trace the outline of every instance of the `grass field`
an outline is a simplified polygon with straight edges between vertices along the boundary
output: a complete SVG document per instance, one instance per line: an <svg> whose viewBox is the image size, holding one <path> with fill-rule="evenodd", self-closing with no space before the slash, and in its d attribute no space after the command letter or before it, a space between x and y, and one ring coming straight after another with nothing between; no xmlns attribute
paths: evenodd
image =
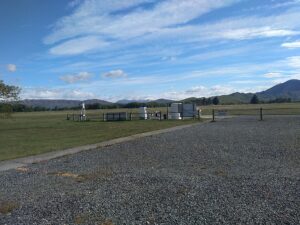
<svg viewBox="0 0 300 225"><path fill-rule="evenodd" d="M78 146L97 143L103 141L149 131L151 131L191 123L198 122L193 120L185 121L135 121L113 122L101 122L97 121L83 122L66 121L66 116L67 112L31 112L29 113L14 113L11 119L0 119L0 160L4 160L39 154L52 151ZM93 111L90 113L94 114L97 112ZM100 111L96 114L100 115Z"/></svg>
<svg viewBox="0 0 300 225"><path fill-rule="evenodd" d="M67 113L71 114L74 113L78 115L79 111L61 111L57 112L44 112L14 113L11 119L0 119L0 160L10 159L43 153L83 145L97 143L103 141L135 134L150 131L191 123L198 122L193 120L177 121L157 121L153 120L149 121L135 121L113 122L101 122L97 121L79 122L67 121L66 118ZM226 106L222 105L216 106L207 106L201 107L203 115L211 115L211 109L223 109L228 110L228 115L240 115L247 114L258 115L260 106L264 109L264 113L269 114L296 114L300 115L300 103L287 103L283 104L246 105L234 105ZM102 114L109 111L122 112L137 112L137 109L115 109L113 110L91 110L86 113L88 117L97 117L100 119ZM166 114L166 108L149 109L149 111L161 111Z"/></svg>

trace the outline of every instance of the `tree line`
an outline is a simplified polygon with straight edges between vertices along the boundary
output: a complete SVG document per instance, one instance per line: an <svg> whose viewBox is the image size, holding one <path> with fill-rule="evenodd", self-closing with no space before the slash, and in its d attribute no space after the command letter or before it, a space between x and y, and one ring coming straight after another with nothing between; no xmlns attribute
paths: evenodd
<svg viewBox="0 0 300 225"><path fill-rule="evenodd" d="M28 106L21 103L17 101L19 97L20 88L15 86L5 84L1 79L0 82L0 114L5 117L8 117L11 113L16 112L22 112L45 111L51 111L74 110L78 110L82 108L79 104L77 107L58 107L50 108L38 106ZM87 104L86 107L87 110L98 109L105 109L128 108L132 108L147 107L151 108L166 107L172 102L168 103L148 102L144 103L136 102L131 102L127 104L110 104L104 105L97 103L91 104ZM184 103L193 103L201 106L206 105L219 105L220 101L218 97L211 97L207 98L203 97L204 98L191 98L181 101ZM251 104L266 103L281 103L292 102L291 98L278 98L271 100L267 101L263 101L259 100L258 96L254 94L251 99L249 103Z"/></svg>
<svg viewBox="0 0 300 225"><path fill-rule="evenodd" d="M285 98L281 97L267 101L260 100L257 95L254 94L250 101L250 104L257 104L262 103L260 104L271 103L291 103L292 101L292 99L290 98Z"/></svg>
<svg viewBox="0 0 300 225"><path fill-rule="evenodd" d="M39 106L30 106L23 104L20 102L14 101L13 103L4 101L0 105L0 112L3 113L23 112L50 111L76 110L81 110L81 105L74 107L57 107L51 108ZM90 104L86 104L86 109L89 110L103 109L132 108L146 107L151 108L167 107L171 103L164 103L150 102L146 103L134 102L124 104L113 104L103 105L98 103ZM183 103L192 103L196 104L200 106L213 105L219 105L220 101L218 97L214 97L212 98L201 98L184 100ZM249 103L252 104L257 104L262 103L260 104L271 103L288 103L293 101L289 98L278 98L268 101L262 101L254 94Z"/></svg>

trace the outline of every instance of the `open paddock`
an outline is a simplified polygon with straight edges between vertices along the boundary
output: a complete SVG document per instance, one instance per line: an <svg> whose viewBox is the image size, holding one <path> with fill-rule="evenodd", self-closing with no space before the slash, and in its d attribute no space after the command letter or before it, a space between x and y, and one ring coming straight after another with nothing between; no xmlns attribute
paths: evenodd
<svg viewBox="0 0 300 225"><path fill-rule="evenodd" d="M108 112L118 112L137 113L139 109L125 109L87 110L87 118L93 118L93 120L85 122L79 122L67 121L67 114L79 114L81 110L36 112L20 113L14 113L10 119L0 119L0 161L59 150L83 145L92 144L112 139L155 130L167 128L180 125L198 122L198 120L186 120L182 121L168 120L158 121L160 120L151 120L147 121L139 120L115 122L101 122L103 115ZM264 108L264 115L300 115L300 103L285 103L283 104L242 105L231 105L203 106L201 107L203 118L211 118L212 109L219 110L225 110L229 116L244 115L254 115L259 117L259 108ZM150 108L147 112L158 112L167 113L167 107L160 108Z"/></svg>
<svg viewBox="0 0 300 225"><path fill-rule="evenodd" d="M139 225L145 224L300 224L300 199L299 195L300 157L299 153L300 145L300 116L271 116L262 123L254 116L241 116L221 120L215 123L200 123L192 127L157 135L137 139L98 149L83 152L0 173L0 224L13 225L17 224L28 225L36 224L43 225L54 224L83 225L106 224L116 225L121 224ZM73 122L71 124L85 124Z"/></svg>
<svg viewBox="0 0 300 225"><path fill-rule="evenodd" d="M177 121L153 121L155 120L147 121L137 120L133 121L105 122L95 120L83 122L75 122L66 120L67 113L72 113L72 111L67 112L65 111L50 112L40 112L18 113L13 114L12 118L8 119L0 119L0 161L4 160L17 158L31 155L35 155L53 151L65 149L78 146L92 144L117 138L145 132L167 128L187 124L198 122L193 120ZM91 111L86 114L89 116L99 116L103 112Z"/></svg>

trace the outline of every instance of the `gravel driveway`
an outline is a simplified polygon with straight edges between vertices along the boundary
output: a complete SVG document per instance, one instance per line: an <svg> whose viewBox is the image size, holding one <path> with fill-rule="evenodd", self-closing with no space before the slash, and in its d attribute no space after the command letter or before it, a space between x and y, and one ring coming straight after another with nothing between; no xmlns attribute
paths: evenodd
<svg viewBox="0 0 300 225"><path fill-rule="evenodd" d="M270 117L261 123L254 117L242 117L222 120L215 123L205 123L189 128L111 146L97 150L88 151L18 169L0 173L0 224L22 225L52 225L91 224L95 225L124 224L251 224L300 224L300 116Z"/></svg>

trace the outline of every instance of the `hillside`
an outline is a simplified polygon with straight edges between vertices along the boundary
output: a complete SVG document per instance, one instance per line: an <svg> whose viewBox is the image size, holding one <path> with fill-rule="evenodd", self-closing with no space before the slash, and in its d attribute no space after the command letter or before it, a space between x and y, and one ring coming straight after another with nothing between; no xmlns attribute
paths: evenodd
<svg viewBox="0 0 300 225"><path fill-rule="evenodd" d="M240 93L238 92L227 95L216 96L219 98L221 104L236 104L249 103L253 95L256 94L260 100L265 101L270 101L274 100L278 98L283 98L287 99L289 98L293 101L299 101L300 99L300 80L290 80L283 83L276 85L273 87L264 91L255 93ZM182 101L185 102L197 103L198 104L202 102L204 98L198 98L193 97L182 100Z"/></svg>
<svg viewBox="0 0 300 225"><path fill-rule="evenodd" d="M229 95L225 95L219 96L219 99L222 104L236 104L249 103L253 95L252 93L241 93L237 92Z"/></svg>
<svg viewBox="0 0 300 225"><path fill-rule="evenodd" d="M300 80L289 80L289 81L277 85L265 91L257 93L258 97L261 99L266 100L278 98L290 98L295 101L296 100L300 100Z"/></svg>
<svg viewBox="0 0 300 225"><path fill-rule="evenodd" d="M151 103L166 104L173 102L173 100L165 99L150 100L144 99L134 100L124 99L123 99L118 101L117 100L116 104L127 105L125 104L134 103Z"/></svg>
<svg viewBox="0 0 300 225"><path fill-rule="evenodd" d="M260 100L267 101L274 100L278 98L289 98L293 101L300 101L300 80L289 80L289 81L276 85L264 91L256 93ZM37 107L43 107L52 109L55 108L67 108L78 107L83 102L79 100L54 100L32 99L27 99L20 102L26 106ZM83 101L88 105L95 104L106 105L110 105L119 104L124 105L135 102L142 103L151 103L166 104L174 102L173 100L165 99L149 100L145 99L137 100L130 100L126 99L120 100L115 103L97 99L92 99ZM238 92L227 95L218 96L221 104L236 104L249 103L254 93L241 93ZM205 98L200 98L193 97L182 100L182 102L202 104Z"/></svg>
<svg viewBox="0 0 300 225"><path fill-rule="evenodd" d="M25 99L24 101L23 99L20 103L30 107L41 107L53 109L56 108L70 108L77 107L81 105L83 101L78 100L55 100L37 99ZM88 100L84 101L87 104L97 104L95 103L102 105L109 105L113 104L113 103L102 100L94 99L90 99L92 100Z"/></svg>

